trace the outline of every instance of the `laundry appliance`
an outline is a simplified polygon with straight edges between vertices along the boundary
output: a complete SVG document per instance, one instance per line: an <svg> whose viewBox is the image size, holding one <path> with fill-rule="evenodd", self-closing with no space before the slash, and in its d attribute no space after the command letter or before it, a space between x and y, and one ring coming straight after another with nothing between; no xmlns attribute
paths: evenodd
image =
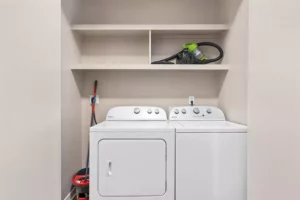
<svg viewBox="0 0 300 200"><path fill-rule="evenodd" d="M246 183L246 153L246 137L247 127L242 125L226 121L224 114L221 110L215 107L203 106L189 106L185 107L175 107L170 110L169 116L170 122L176 129L176 200L247 200Z"/></svg>
<svg viewBox="0 0 300 200"><path fill-rule="evenodd" d="M175 152L175 129L171 126L167 120L167 114L163 109L155 107L127 106L125 107L116 107L109 110L106 117L106 121L94 126L90 130L90 200L174 200Z"/></svg>

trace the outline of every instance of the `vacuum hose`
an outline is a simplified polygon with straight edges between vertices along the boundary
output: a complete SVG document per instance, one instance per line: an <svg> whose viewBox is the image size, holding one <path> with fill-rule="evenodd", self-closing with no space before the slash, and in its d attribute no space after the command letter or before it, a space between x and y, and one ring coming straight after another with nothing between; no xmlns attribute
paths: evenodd
<svg viewBox="0 0 300 200"><path fill-rule="evenodd" d="M218 45L214 43L210 42L200 42L202 43L197 43L198 48L199 47L204 46L210 46L216 48L219 52L219 53L218 57L212 59L208 59L200 60L198 59L186 49L184 49L176 54L162 60L152 62L152 64L175 64L172 62L170 62L170 60L177 59L176 63L177 62L179 64L206 64L210 63L215 62L223 58L224 54L223 49ZM185 62L181 62L182 59L184 59L186 58Z"/></svg>

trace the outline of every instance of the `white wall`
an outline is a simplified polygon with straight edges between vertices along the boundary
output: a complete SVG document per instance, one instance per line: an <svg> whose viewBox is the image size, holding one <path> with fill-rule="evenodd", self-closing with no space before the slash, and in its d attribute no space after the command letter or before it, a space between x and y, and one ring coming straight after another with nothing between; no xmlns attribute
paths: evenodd
<svg viewBox="0 0 300 200"><path fill-rule="evenodd" d="M225 112L227 120L243 124L247 124L247 77L248 55L248 0L224 0L220 2L220 8L221 12L220 18L231 25L230 30L226 33L223 46L224 46L225 56L222 62L230 65L230 69L225 78L222 87L219 97L219 107Z"/></svg>
<svg viewBox="0 0 300 200"><path fill-rule="evenodd" d="M61 98L60 89L61 85L60 76L60 36L61 32L60 17L60 0L29 0L25 1L9 0L1 0L0 5L0 22L1 26L0 37L0 129L1 138L0 142L1 176L0 185L1 199L12 200L31 200L35 199L52 200L57 200L61 198L61 183L60 179L61 167L61 132L60 128L61 120Z"/></svg>
<svg viewBox="0 0 300 200"><path fill-rule="evenodd" d="M104 24L182 24L214 23L218 23L216 17L216 8L217 0L141 0L84 0L80 12L81 14L77 20L77 23L86 23L95 24L99 23Z"/></svg>
<svg viewBox="0 0 300 200"><path fill-rule="evenodd" d="M62 73L61 77L62 83L62 151L62 174L61 178L62 188L62 199L70 192L72 184L71 179L75 172L82 168L81 162L82 158L81 156L82 152L81 139L81 102L80 89L82 82L80 74L73 74L70 68L79 63L80 54L79 50L80 44L80 38L73 34L70 28L70 26L76 15L78 8L80 8L80 0L63 0L62 3L62 40L61 44L62 48Z"/></svg>
<svg viewBox="0 0 300 200"><path fill-rule="evenodd" d="M249 58L249 69L248 73L249 77L248 108L249 113L248 118L249 131L248 138L249 153L248 158L249 173L248 174L248 200L296 200L300 199L300 102L300 67L298 62L300 41L300 28L299 24L300 14L300 2L296 0L285 1L281 0L250 0L250 6L249 35L250 39Z"/></svg>

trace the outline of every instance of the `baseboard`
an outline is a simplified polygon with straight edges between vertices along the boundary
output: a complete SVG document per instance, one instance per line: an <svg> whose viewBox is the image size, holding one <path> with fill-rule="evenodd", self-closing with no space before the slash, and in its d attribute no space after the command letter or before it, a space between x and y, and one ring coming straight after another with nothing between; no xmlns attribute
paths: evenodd
<svg viewBox="0 0 300 200"><path fill-rule="evenodd" d="M69 194L63 199L66 200L73 200L74 199L76 195L76 191L74 187Z"/></svg>

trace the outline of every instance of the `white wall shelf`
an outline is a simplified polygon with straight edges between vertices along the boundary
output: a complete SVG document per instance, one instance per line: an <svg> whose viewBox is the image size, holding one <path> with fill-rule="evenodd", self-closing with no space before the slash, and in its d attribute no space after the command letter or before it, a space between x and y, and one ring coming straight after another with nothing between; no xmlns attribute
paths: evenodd
<svg viewBox="0 0 300 200"><path fill-rule="evenodd" d="M100 65L94 64L83 64L78 66L71 69L75 71L100 70L174 70L189 71L193 70L195 71L199 71L203 70L207 71L211 70L212 71L228 71L230 67L228 66L230 65L213 64L203 65L190 65L162 64L152 64L154 65L148 64L139 64L131 65L127 64L123 65L113 64L98 64Z"/></svg>
<svg viewBox="0 0 300 200"><path fill-rule="evenodd" d="M79 24L72 26L72 30L82 35L89 35L94 34L98 35L107 34L124 34L128 33L137 34L148 34L148 31L152 31L155 34L163 33L182 34L180 33L187 34L216 34L224 32L229 30L229 25L225 24L196 24L160 25L129 25L131 24L126 25L122 24L123 25L101 24Z"/></svg>

